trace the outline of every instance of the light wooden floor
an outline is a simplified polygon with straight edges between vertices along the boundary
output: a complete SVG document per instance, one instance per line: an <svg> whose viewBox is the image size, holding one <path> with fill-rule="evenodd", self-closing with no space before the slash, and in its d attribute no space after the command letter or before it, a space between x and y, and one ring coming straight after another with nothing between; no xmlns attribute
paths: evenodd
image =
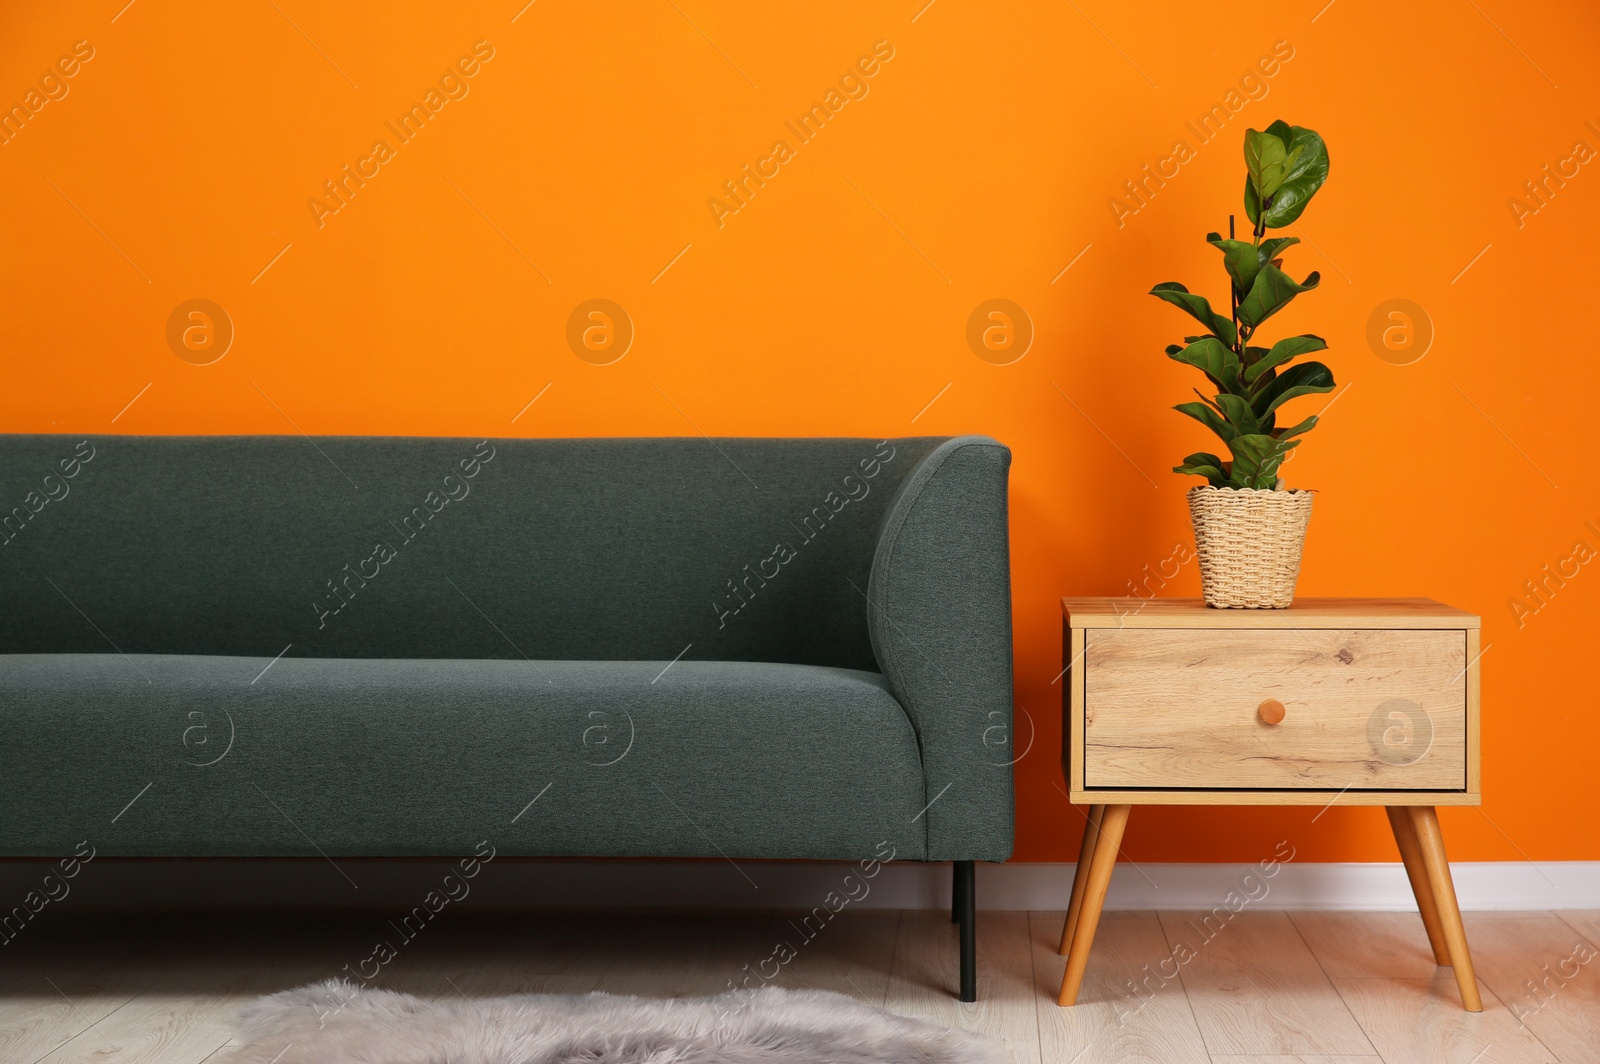
<svg viewBox="0 0 1600 1064"><path fill-rule="evenodd" d="M386 965L372 984L428 996L604 991L664 996L717 994L769 956L780 937L799 947L775 984L836 990L901 1014L984 1031L1005 1041L1018 1064L1166 1062L1229 1064L1501 1064L1600 1061L1600 912L1467 914L1486 1009L1480 1016L1462 1013L1451 973L1435 967L1415 914L1242 912L1207 941L1189 913L1106 912L1079 1007L1064 1011L1053 1002L1065 962L1054 953L1061 913L980 913L980 1001L966 1006L955 1001L956 934L945 913L846 910L804 944L786 914L631 914L481 915L447 909ZM7 1064L192 1064L225 1057L232 1017L251 997L355 970L379 939L401 940L380 914L141 916L77 913L64 909L46 914L0 951L0 1060ZM1182 941L1195 949L1172 979L1169 959Z"/></svg>

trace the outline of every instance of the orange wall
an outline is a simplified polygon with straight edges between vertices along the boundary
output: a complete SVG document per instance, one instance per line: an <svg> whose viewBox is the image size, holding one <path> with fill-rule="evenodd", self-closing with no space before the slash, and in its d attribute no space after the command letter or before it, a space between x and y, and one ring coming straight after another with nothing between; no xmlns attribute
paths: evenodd
<svg viewBox="0 0 1600 1064"><path fill-rule="evenodd" d="M1594 653L1600 574L1585 567L1521 619L1507 603L1582 540L1600 549L1600 496L1586 445L1594 397L1590 328L1600 167L1592 161L1520 218L1508 201L1581 142L1600 150L1600 13L1590 4L1283 2L1222 5L934 1L792 5L781 12L714 0L427 4L197 3L11 4L0 18L0 100L20 99L78 40L94 52L0 151L0 189L10 205L0 239L0 426L4 431L528 435L991 433L1012 446L1019 742L1038 736L1019 768L1019 858L1073 857L1080 823L1059 789L1059 595L1121 592L1190 537L1176 459L1207 444L1203 431L1166 408L1186 398L1195 374L1161 355L1185 320L1143 293L1170 278L1222 297L1220 258L1201 239L1240 204L1242 131L1280 117L1323 133L1334 163L1288 263L1326 279L1268 331L1318 331L1345 391L1286 471L1291 484L1319 489L1301 584L1302 594L1428 594L1484 615L1484 808L1444 814L1457 859L1600 859L1593 765L1600 752ZM1392 860L1395 854L1376 810L1139 810L1126 845L1133 860L1254 860L1288 837L1302 860ZM625 307L637 336L623 359L605 367L579 360L564 341L568 313L594 296ZM964 340L968 314L993 297L1022 305L1037 331L1030 351L1009 366L980 361ZM224 307L237 336L222 360L199 367L175 357L164 336L172 309L197 296ZM1415 301L1437 330L1428 354L1410 366L1382 361L1365 340L1369 314L1394 297ZM802 145L786 127L880 40L894 51L814 141ZM385 129L481 39L494 53L409 144ZM1188 127L1279 43L1291 53L1207 145ZM706 201L784 138L794 154L739 212L718 218ZM339 211L319 217L306 202L383 137L395 153ZM1194 154L1144 205L1110 202L1181 139ZM1162 593L1197 594L1192 564Z"/></svg>

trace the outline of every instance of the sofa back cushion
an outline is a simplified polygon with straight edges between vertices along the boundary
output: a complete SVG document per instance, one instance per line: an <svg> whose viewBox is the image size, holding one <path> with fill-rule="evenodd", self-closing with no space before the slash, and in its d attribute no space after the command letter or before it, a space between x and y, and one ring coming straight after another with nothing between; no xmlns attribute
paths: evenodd
<svg viewBox="0 0 1600 1064"><path fill-rule="evenodd" d="M940 439L511 439L260 436L184 437L0 435L0 653L40 652L209 654L334 657L670 660L677 656L877 669L867 627L867 590L879 525L902 480Z"/></svg>

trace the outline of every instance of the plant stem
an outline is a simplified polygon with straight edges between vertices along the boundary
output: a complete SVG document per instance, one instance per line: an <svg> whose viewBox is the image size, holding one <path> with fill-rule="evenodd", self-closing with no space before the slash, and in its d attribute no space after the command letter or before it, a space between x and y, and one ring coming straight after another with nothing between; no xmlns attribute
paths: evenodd
<svg viewBox="0 0 1600 1064"><path fill-rule="evenodd" d="M1230 315L1234 327L1236 339L1235 344L1235 354L1243 358L1243 347L1239 334L1237 310L1238 306L1238 292L1230 277L1229 285L1230 293ZM1236 240L1235 229L1235 215L1229 214L1229 240Z"/></svg>
<svg viewBox="0 0 1600 1064"><path fill-rule="evenodd" d="M1265 220L1268 208L1270 204L1270 197L1262 200L1259 206L1257 222L1253 229L1254 246L1259 257L1260 244L1266 229ZM1242 361L1247 347L1246 339L1242 334L1239 338L1239 346L1238 353ZM1230 227L1233 219L1230 215Z"/></svg>

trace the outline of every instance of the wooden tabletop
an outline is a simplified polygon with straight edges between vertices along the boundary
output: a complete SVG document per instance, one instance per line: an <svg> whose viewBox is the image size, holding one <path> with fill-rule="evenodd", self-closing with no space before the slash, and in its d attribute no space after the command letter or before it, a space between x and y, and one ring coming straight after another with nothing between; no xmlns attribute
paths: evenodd
<svg viewBox="0 0 1600 1064"><path fill-rule="evenodd" d="M1253 629L1284 628L1480 628L1479 617L1427 598L1296 598L1288 609L1217 609L1206 606L1202 599L1115 597L1063 597L1062 608L1072 628L1230 628Z"/></svg>

